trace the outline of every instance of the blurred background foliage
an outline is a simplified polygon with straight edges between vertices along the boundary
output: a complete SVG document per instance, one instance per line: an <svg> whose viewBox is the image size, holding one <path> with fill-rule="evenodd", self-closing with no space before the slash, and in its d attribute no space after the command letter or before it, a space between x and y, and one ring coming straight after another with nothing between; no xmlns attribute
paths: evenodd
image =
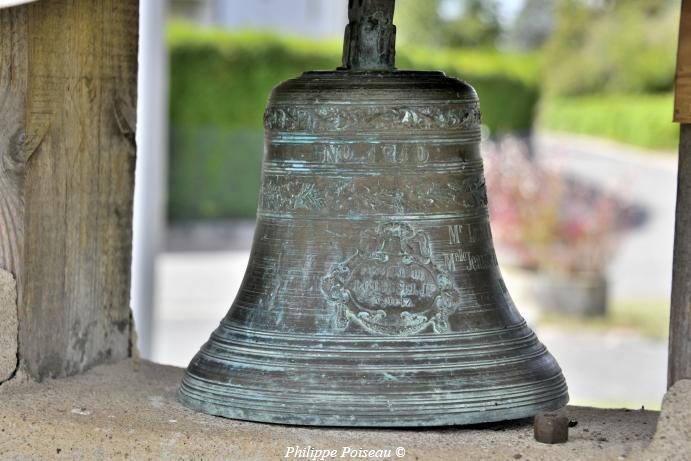
<svg viewBox="0 0 691 461"><path fill-rule="evenodd" d="M170 151L169 216L173 221L200 218L253 217L256 210L256 194L259 188L262 145L263 112L268 94L276 84L310 69L335 69L340 63L341 41L319 42L264 33L232 33L174 22L169 28L171 74L170 79ZM536 55L529 54L506 54L495 50L445 49L432 53L424 49L401 50L397 58L398 68L439 69L472 82L482 99L483 123L493 132L528 132L532 128L539 95Z"/></svg>
<svg viewBox="0 0 691 461"><path fill-rule="evenodd" d="M543 87L548 95L577 96L599 93L654 93L671 91L674 77L679 5L677 1L663 0L603 0L599 2L583 2L579 0L564 0L555 5L555 27L544 48Z"/></svg>
<svg viewBox="0 0 691 461"><path fill-rule="evenodd" d="M679 0L397 0L398 49L397 64L399 68L444 70L448 74L466 80L476 88L482 101L483 121L492 137L514 132L526 135L536 128L605 137L650 148L672 149L678 141L678 132L671 120ZM168 40L170 52L170 149L169 218L179 220L254 216L262 149L262 115L268 93L277 83L311 69L334 69L340 62L341 40L314 40L256 32L236 33L173 21L169 27ZM506 15L506 2L519 6L511 15Z"/></svg>
<svg viewBox="0 0 691 461"><path fill-rule="evenodd" d="M397 0L396 5L396 15L394 21L398 28L397 38L401 44L412 43L431 47L456 48L473 47L494 48L503 31L499 16L498 2L494 0L469 0L453 2L442 0Z"/></svg>

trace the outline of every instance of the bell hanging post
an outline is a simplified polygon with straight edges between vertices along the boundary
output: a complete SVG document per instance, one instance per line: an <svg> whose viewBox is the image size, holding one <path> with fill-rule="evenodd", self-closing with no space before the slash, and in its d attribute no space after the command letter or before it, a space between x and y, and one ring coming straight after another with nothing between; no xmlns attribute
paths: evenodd
<svg viewBox="0 0 691 461"><path fill-rule="evenodd" d="M230 310L187 368L179 393L181 401L192 409L229 418L296 425L390 427L457 425L521 418L561 408L569 399L561 369L518 312L500 275L491 235L480 147L480 107L476 91L466 83L438 72L395 70L394 0L350 0L341 67L332 71L312 71L280 84L271 92L264 119L266 133L261 187L253 246L244 281Z"/></svg>

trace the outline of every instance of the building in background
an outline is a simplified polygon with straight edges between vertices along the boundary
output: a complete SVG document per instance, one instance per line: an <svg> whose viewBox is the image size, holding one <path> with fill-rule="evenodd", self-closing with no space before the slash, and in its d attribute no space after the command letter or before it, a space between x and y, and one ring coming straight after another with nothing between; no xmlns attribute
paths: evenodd
<svg viewBox="0 0 691 461"><path fill-rule="evenodd" d="M341 36L347 21L347 3L343 1L305 0L188 0L171 0L170 16L179 17L209 26L216 26L232 29L263 29L290 34L319 38Z"/></svg>

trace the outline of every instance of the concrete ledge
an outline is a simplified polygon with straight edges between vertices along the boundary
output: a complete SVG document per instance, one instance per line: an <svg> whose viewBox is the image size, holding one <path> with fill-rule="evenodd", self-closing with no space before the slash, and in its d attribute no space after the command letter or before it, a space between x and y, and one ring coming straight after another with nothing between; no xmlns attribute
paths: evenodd
<svg viewBox="0 0 691 461"><path fill-rule="evenodd" d="M665 396L653 441L640 458L644 460L646 455L652 456L656 459L673 460L691 460L691 380L680 380L671 387Z"/></svg>
<svg viewBox="0 0 691 461"><path fill-rule="evenodd" d="M533 440L531 421L526 420L497 424L429 430L355 430L291 427L226 420L193 412L178 403L175 395L183 373L181 369L130 359L115 365L97 367L84 375L37 384L14 380L0 386L0 459L52 458L79 459L227 459L250 460L285 459L286 447L297 446L339 450L343 447L392 450L392 459L417 460L439 460L462 459L546 460L619 459L642 453L653 437L658 413L653 411L607 410L569 406L566 413L579 424L570 430L570 441L562 445L544 445ZM405 457L397 458L394 451L398 446L406 450ZM679 430L683 432L687 419L679 421ZM668 437L679 437L668 430Z"/></svg>

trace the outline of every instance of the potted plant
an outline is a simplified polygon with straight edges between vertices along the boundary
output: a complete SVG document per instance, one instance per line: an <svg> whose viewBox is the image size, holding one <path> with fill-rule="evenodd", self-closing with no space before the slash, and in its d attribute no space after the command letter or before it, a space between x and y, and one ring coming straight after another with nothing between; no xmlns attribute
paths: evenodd
<svg viewBox="0 0 691 461"><path fill-rule="evenodd" d="M485 147L485 172L488 191L490 216L494 242L500 255L504 277L515 302L528 318L536 313L564 313L578 315L605 315L607 302L607 289L606 268L615 251L621 228L622 204L613 194L599 190L566 175L557 168L545 166L529 155L526 146L519 141L509 139L502 142L488 143Z"/></svg>

